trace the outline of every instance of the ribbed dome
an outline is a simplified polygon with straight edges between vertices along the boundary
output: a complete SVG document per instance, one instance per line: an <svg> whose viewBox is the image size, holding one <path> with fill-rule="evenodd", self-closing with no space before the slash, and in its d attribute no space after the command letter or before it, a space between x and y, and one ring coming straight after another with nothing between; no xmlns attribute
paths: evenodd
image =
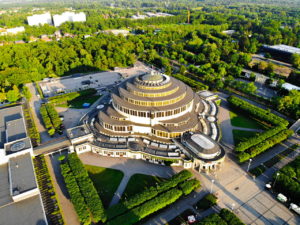
<svg viewBox="0 0 300 225"><path fill-rule="evenodd" d="M162 74L154 72L155 71L151 71L151 73L143 75L141 78L144 82L155 82L155 83L163 81L163 77Z"/></svg>

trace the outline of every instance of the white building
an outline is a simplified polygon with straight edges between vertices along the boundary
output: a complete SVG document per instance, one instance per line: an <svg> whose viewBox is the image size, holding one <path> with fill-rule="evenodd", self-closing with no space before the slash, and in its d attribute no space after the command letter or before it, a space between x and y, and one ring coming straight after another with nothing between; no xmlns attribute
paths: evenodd
<svg viewBox="0 0 300 225"><path fill-rule="evenodd" d="M48 11L47 13L41 14L37 14L32 16L28 16L27 19L29 25L31 26L35 26L47 24L52 25L52 20L51 15Z"/></svg>
<svg viewBox="0 0 300 225"><path fill-rule="evenodd" d="M77 14L73 12L64 12L63 14L59 15L53 15L53 20L54 26L58 27L59 26L65 22L85 22L86 20L86 16L84 12L77 13Z"/></svg>
<svg viewBox="0 0 300 225"><path fill-rule="evenodd" d="M6 29L1 29L2 32L0 34L3 35L14 35L25 31L25 29L22 25L21 27L10 28Z"/></svg>

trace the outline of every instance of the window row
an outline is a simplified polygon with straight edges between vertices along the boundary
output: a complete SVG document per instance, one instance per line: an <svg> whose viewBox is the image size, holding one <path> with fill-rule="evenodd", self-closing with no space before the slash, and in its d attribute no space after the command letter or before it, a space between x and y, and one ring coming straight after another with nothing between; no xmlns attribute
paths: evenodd
<svg viewBox="0 0 300 225"><path fill-rule="evenodd" d="M152 93L143 93L145 92L131 91L129 88L129 91L138 96L143 97L162 97L170 95L176 92L179 88L180 87L177 87L172 90L166 92Z"/></svg>

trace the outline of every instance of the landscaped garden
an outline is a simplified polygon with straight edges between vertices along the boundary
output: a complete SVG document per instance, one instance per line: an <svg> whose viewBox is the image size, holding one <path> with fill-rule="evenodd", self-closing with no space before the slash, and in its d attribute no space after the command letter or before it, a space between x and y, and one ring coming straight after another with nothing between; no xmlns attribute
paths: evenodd
<svg viewBox="0 0 300 225"><path fill-rule="evenodd" d="M79 108L83 108L83 104L86 103L92 104L102 96L98 95L96 90L94 89L87 89L82 91L67 93L52 97L49 98L49 101L56 106L63 107Z"/></svg>
<svg viewBox="0 0 300 225"><path fill-rule="evenodd" d="M150 186L155 186L159 183L165 180L165 179L159 177L141 174L135 174L131 176L128 182L125 190L122 196L122 199L128 198L134 195L139 192L143 191L146 189Z"/></svg>
<svg viewBox="0 0 300 225"><path fill-rule="evenodd" d="M248 140L250 138L254 137L259 134L259 132L249 131L244 130L240 130L234 129L233 131L232 129L233 137L235 145L239 144L240 142Z"/></svg>
<svg viewBox="0 0 300 225"><path fill-rule="evenodd" d="M118 187L124 175L123 172L122 172L118 170L100 167L97 166L85 165L85 167L96 189L98 194L103 202L104 207L107 208L109 205L112 199L114 194Z"/></svg>
<svg viewBox="0 0 300 225"><path fill-rule="evenodd" d="M293 134L292 130L286 129L289 123L284 119L272 113L268 110L265 110L235 96L231 96L227 99L233 109L234 108L248 114L252 117L260 121L261 123L271 127L265 131L259 134L244 141L239 142L235 147L235 151L238 158L241 163L246 161L264 152L274 146L282 142L288 138Z"/></svg>
<svg viewBox="0 0 300 225"><path fill-rule="evenodd" d="M258 121L249 117L249 116L244 115L242 112L238 112L238 110L231 110L230 112L230 116L231 124L232 126L245 128L258 129L262 130L266 128L267 127Z"/></svg>
<svg viewBox="0 0 300 225"><path fill-rule="evenodd" d="M143 190L138 191L133 195L105 210L101 199L97 192L96 186L103 185L97 180L94 184L92 180L97 178L101 179L101 173L106 173L104 168L84 166L76 154L72 153L65 159L61 158L61 171L72 202L77 213L80 221L83 224L88 224L100 222L106 222L107 225L131 225L137 223L151 214L156 212L175 202L181 197L189 194L196 189L200 187L200 183L197 179L193 179L190 171L184 170L176 174L168 180L161 180L157 178L144 178L145 182L157 182L154 186L149 186ZM110 182L110 180L101 180L104 182ZM110 171L110 173L115 173L115 171ZM113 182L115 187L117 182Z"/></svg>

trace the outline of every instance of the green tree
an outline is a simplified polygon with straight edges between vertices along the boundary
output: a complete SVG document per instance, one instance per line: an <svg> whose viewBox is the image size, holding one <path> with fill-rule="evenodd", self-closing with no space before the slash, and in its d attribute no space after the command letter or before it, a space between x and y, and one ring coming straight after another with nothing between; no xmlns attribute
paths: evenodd
<svg viewBox="0 0 300 225"><path fill-rule="evenodd" d="M10 102L16 102L20 97L20 93L18 87L15 85L14 85L12 90L8 91L7 94L7 100Z"/></svg>
<svg viewBox="0 0 300 225"><path fill-rule="evenodd" d="M26 98L29 102L32 96L30 91L28 87L27 86L23 86L22 91L25 98Z"/></svg>
<svg viewBox="0 0 300 225"><path fill-rule="evenodd" d="M293 66L299 69L300 69L300 54L293 54L291 58L291 62Z"/></svg>

